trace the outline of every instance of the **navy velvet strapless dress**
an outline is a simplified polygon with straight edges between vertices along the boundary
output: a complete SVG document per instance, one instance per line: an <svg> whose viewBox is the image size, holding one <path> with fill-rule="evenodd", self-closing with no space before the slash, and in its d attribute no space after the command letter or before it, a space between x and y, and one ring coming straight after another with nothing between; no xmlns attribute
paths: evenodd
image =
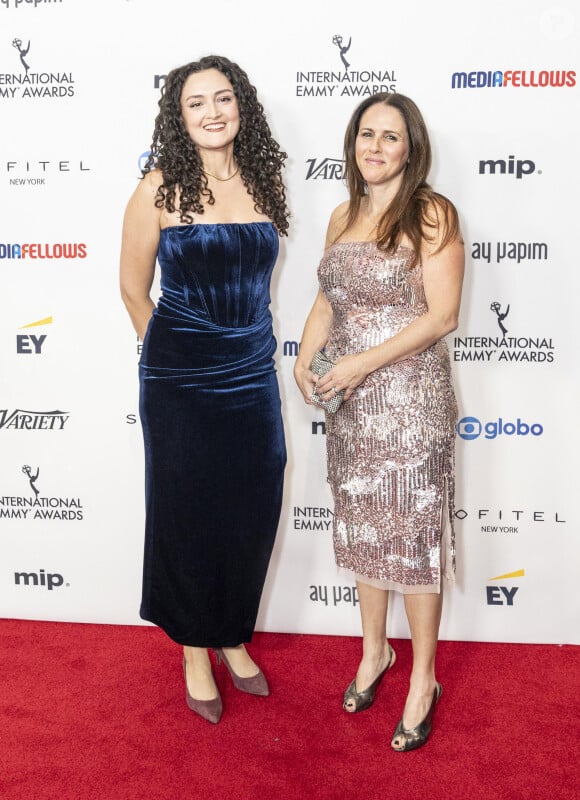
<svg viewBox="0 0 580 800"><path fill-rule="evenodd" d="M279 391L273 358L276 346L270 310L270 280L278 252L278 233L271 222L238 224L207 224L170 227L161 231L158 259L161 269L162 295L155 309L144 340L140 365L140 414L144 432L146 471L146 529L141 616L164 629L179 644L203 647L234 646L251 639L279 520L286 455Z"/></svg>

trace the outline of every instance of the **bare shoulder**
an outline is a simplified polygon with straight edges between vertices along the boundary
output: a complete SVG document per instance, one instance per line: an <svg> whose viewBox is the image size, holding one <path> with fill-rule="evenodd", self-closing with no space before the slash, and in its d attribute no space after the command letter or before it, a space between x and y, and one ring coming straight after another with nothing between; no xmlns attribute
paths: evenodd
<svg viewBox="0 0 580 800"><path fill-rule="evenodd" d="M427 252L437 252L451 244L463 244L460 230L458 213L454 205L449 199L442 195L434 192L424 205L423 210L423 234Z"/></svg>
<svg viewBox="0 0 580 800"><path fill-rule="evenodd" d="M343 224L346 219L349 207L349 201L347 200L337 206L332 212L330 216L329 226L334 225L338 225Z"/></svg>
<svg viewBox="0 0 580 800"><path fill-rule="evenodd" d="M139 191L143 195L150 195L155 196L159 187L163 184L163 174L159 169L154 169L143 176L138 185L136 191Z"/></svg>
<svg viewBox="0 0 580 800"><path fill-rule="evenodd" d="M163 174L158 170L153 170L145 175L138 183L127 205L125 215L125 223L126 227L142 231L145 230L158 231L160 227L160 220L161 210L156 204L157 191L163 182Z"/></svg>
<svg viewBox="0 0 580 800"><path fill-rule="evenodd" d="M329 245L337 239L345 225L348 214L349 204L348 199L336 207L331 213L328 226L325 246L327 249Z"/></svg>
<svg viewBox="0 0 580 800"><path fill-rule="evenodd" d="M150 203L154 206L158 188L163 184L163 173L159 170L153 170L147 173L139 180L137 185L130 200L130 204L148 205Z"/></svg>

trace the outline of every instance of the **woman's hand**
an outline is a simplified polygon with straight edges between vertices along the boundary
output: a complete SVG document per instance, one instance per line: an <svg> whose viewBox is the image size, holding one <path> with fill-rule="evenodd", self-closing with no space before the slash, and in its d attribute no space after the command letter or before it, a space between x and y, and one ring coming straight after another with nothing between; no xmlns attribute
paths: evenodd
<svg viewBox="0 0 580 800"><path fill-rule="evenodd" d="M297 362L296 363L294 369L294 376L299 389L302 394L306 404L313 405L311 398L318 378L310 369Z"/></svg>
<svg viewBox="0 0 580 800"><path fill-rule="evenodd" d="M347 355L338 359L334 367L324 376L318 379L316 390L323 400L330 400L338 391L345 390L344 401L348 400L356 389L366 378L371 370L368 365L365 352L353 355Z"/></svg>
<svg viewBox="0 0 580 800"><path fill-rule="evenodd" d="M323 348L327 342L332 321L332 309L320 288L307 318L301 341L299 354L294 369L294 377L306 403L312 405L311 398L319 376L313 373L310 368L314 354L318 350Z"/></svg>

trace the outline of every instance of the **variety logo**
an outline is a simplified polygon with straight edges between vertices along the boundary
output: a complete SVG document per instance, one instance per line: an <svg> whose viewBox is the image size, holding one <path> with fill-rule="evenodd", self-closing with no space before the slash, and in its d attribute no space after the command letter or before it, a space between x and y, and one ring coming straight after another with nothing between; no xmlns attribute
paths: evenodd
<svg viewBox="0 0 580 800"><path fill-rule="evenodd" d="M32 411L17 409L10 411L7 409L0 409L0 430L4 429L23 430L52 430L61 431L70 418L70 414L59 410L43 412Z"/></svg>
<svg viewBox="0 0 580 800"><path fill-rule="evenodd" d="M542 435L544 430L543 426L539 423L535 423L529 424L517 418L516 422L504 421L501 417L496 421L492 421L483 423L477 418L469 416L462 418L457 425L457 432L460 438L468 441L476 439L483 433L486 439L494 439L501 435L512 436L527 436L529 435L537 437Z"/></svg>
<svg viewBox="0 0 580 800"><path fill-rule="evenodd" d="M65 586L69 588L70 584L65 582L63 575L59 573L47 573L43 568L36 572L15 572L14 577L15 585L25 587L45 587L48 591Z"/></svg>
<svg viewBox="0 0 580 800"><path fill-rule="evenodd" d="M381 92L395 92L397 79L393 68L359 66L355 65L356 69L351 69L351 60L355 58L355 53L351 54L352 38L347 39L340 34L335 34L330 40L337 51L335 57L339 64L333 69L311 70L297 70L296 75L296 96L301 97L361 97L368 96ZM155 76L159 78L164 76Z"/></svg>
<svg viewBox="0 0 580 800"><path fill-rule="evenodd" d="M301 507L295 506L293 509L293 530L322 532L331 530L334 513L330 508L322 507L311 507L307 506Z"/></svg>
<svg viewBox="0 0 580 800"><path fill-rule="evenodd" d="M18 355L33 354L40 355L45 341L48 334L42 334L38 336L31 334L17 334L16 339L16 350ZM20 330L38 327L52 324L53 320L51 316L46 318L21 326Z"/></svg>
<svg viewBox="0 0 580 800"><path fill-rule="evenodd" d="M539 175L542 174L542 170L536 170L536 166L535 162L529 159L516 159L514 155L509 155L507 161L502 159L493 160L493 159L479 161L479 175L487 174L494 175L498 174L503 175L507 174L521 180L524 175L529 175L535 172Z"/></svg>
<svg viewBox="0 0 580 800"><path fill-rule="evenodd" d="M520 587L516 586L493 586L487 585L486 589L487 605L494 606L505 606L512 607L514 604L514 598ZM525 576L525 570L521 569L516 571L498 576L489 579L490 581L509 580L516 578Z"/></svg>
<svg viewBox="0 0 580 800"><path fill-rule="evenodd" d="M493 301L490 305L490 311L495 319L500 333L496 336L455 336L453 342L453 361L458 362L482 362L487 363L496 362L550 364L555 361L555 346L552 338L541 336L509 336L508 324L511 307L509 303L504 307L497 301Z"/></svg>
<svg viewBox="0 0 580 800"><path fill-rule="evenodd" d="M306 163L308 166L306 174L306 180L315 180L319 179L326 180L342 180L344 177L345 162L341 159L330 158L326 157L318 160L314 158L307 159Z"/></svg>
<svg viewBox="0 0 580 800"><path fill-rule="evenodd" d="M21 467L21 472L26 478L30 491L30 495L6 495L0 496L0 519L20 520L40 520L44 522L48 520L56 520L79 521L83 519L83 507L81 501L78 497L71 497L49 496L41 494L41 490L37 484L40 472L38 467L34 468L26 464Z"/></svg>
<svg viewBox="0 0 580 800"><path fill-rule="evenodd" d="M573 88L576 84L576 72L572 70L492 70L488 71L454 72L451 78L451 89L501 88L507 87L518 88Z"/></svg>
<svg viewBox="0 0 580 800"><path fill-rule="evenodd" d="M74 80L71 72L38 72L31 69L34 49L31 54L31 42L15 36L12 41L12 47L17 51L21 69L19 73L0 73L0 99L29 99L64 98L74 96Z"/></svg>
<svg viewBox="0 0 580 800"><path fill-rule="evenodd" d="M0 259L11 259L18 260L22 259L37 260L83 259L87 257L87 247L86 243L48 243L0 243Z"/></svg>
<svg viewBox="0 0 580 800"><path fill-rule="evenodd" d="M471 255L472 259L477 260L484 260L489 264L494 256L495 262L499 264L505 260L511 261L519 264L525 261L544 261L548 259L548 244L544 242L497 241L499 242L476 242L472 244Z"/></svg>

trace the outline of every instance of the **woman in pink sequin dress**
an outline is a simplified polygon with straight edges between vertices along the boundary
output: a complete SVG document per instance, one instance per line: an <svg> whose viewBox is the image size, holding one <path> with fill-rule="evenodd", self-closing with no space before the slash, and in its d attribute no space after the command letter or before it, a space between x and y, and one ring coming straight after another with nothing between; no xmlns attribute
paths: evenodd
<svg viewBox="0 0 580 800"><path fill-rule="evenodd" d="M352 116L344 138L349 200L336 208L330 219L325 252L318 270L320 288L304 330L294 375L306 402L311 403L314 390L326 401L343 389L345 400L336 413L326 415L328 474L335 505L333 539L337 565L350 571L357 583L362 620L363 648L357 675L345 692L343 708L350 713L364 710L372 704L377 686L396 658L385 633L389 590L402 592L412 640L413 664L406 704L390 745L397 751L413 750L426 743L442 688L435 678L435 658L442 604L442 579L454 577L453 501L456 406L445 336L457 327L465 256L456 211L450 200L433 191L427 182L431 161L429 137L421 113L412 100L400 94L377 94L360 103ZM313 354L322 347L335 366L320 379L310 370Z"/></svg>

